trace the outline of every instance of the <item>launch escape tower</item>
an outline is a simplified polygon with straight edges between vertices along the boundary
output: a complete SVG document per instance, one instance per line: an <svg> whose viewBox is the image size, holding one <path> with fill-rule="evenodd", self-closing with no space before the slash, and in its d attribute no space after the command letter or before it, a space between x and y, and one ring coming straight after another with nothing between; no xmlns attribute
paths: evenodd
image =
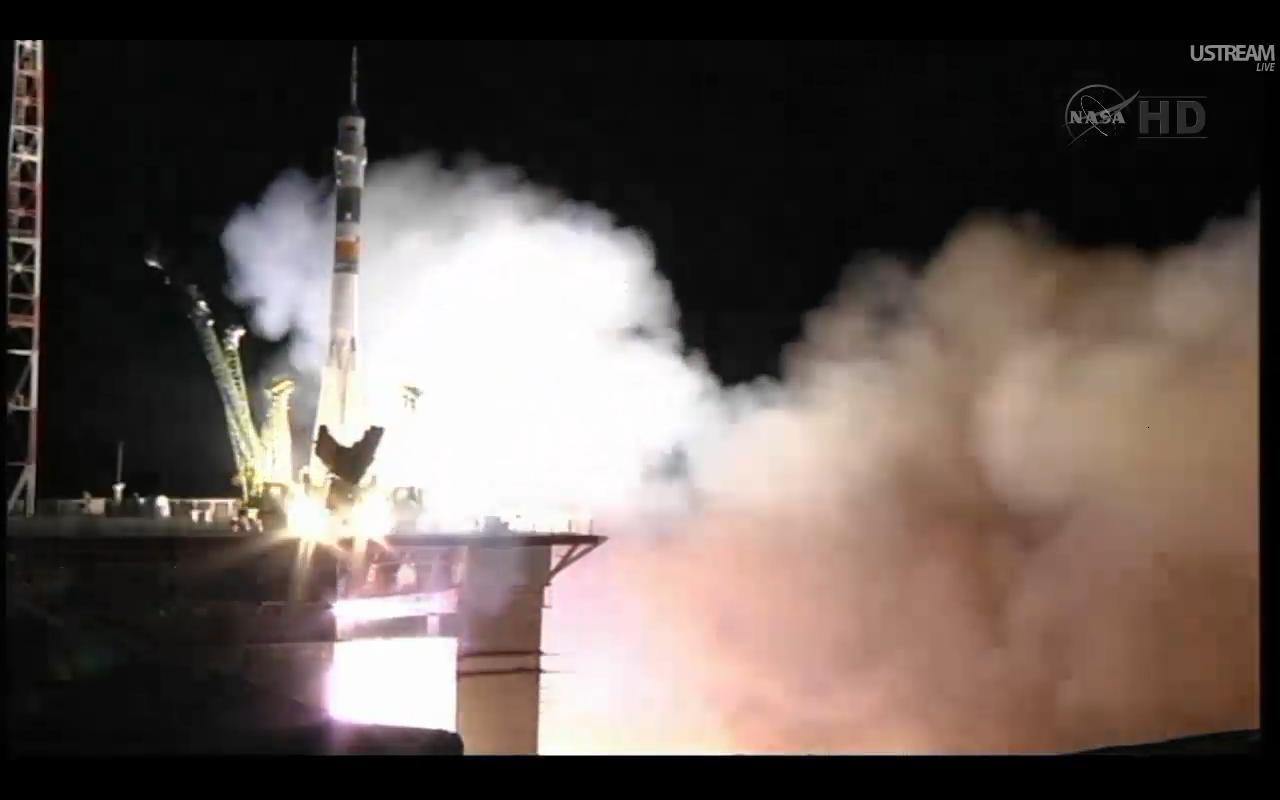
<svg viewBox="0 0 1280 800"><path fill-rule="evenodd" d="M7 185L6 374L6 423L5 470L8 513L34 514L36 501L41 260L42 161L44 133L43 40L19 40L15 41L11 122L9 134Z"/></svg>

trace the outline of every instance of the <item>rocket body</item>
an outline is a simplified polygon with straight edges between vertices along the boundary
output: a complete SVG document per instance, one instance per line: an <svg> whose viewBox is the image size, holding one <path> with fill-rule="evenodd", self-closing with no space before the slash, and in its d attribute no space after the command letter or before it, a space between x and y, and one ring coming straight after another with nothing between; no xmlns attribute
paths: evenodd
<svg viewBox="0 0 1280 800"><path fill-rule="evenodd" d="M364 434L366 426L365 408L357 371L357 310L360 251L360 216L367 152L365 145L365 121L356 104L356 65L353 51L350 110L339 119L334 165L335 183L335 241L331 296L330 341L325 365L323 369L315 427L316 436L321 425L327 425L332 436L341 444L350 446ZM322 481L327 471L313 452L310 459L310 474L313 482Z"/></svg>
<svg viewBox="0 0 1280 800"><path fill-rule="evenodd" d="M328 363L341 369L354 368L357 321L357 300L360 248L360 213L367 153L364 142L365 120L354 112L340 119L338 146L335 152L336 211L333 280L331 300L331 339Z"/></svg>

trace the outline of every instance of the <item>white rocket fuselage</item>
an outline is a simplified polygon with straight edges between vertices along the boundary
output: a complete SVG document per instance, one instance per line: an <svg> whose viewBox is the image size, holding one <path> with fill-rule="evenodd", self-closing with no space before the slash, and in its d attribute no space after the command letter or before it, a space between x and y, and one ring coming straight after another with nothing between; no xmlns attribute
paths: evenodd
<svg viewBox="0 0 1280 800"><path fill-rule="evenodd" d="M363 435L367 426L363 398L357 372L357 314L361 204L367 155L365 144L365 122L356 105L355 82L355 62L353 53L351 107L347 114L340 118L334 168L336 199L334 264L332 282L329 349L322 374L315 428L317 436L320 425L327 425L332 436L341 444L350 446ZM313 453L311 459L311 476L314 481L327 472Z"/></svg>

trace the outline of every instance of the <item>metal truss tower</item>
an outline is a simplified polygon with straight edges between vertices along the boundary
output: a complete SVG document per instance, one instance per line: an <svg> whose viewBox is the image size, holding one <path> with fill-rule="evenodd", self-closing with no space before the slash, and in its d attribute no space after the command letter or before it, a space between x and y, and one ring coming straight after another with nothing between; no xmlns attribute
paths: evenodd
<svg viewBox="0 0 1280 800"><path fill-rule="evenodd" d="M34 514L36 504L39 334L40 328L42 165L44 130L43 40L19 40L15 41L11 124L9 135L7 186L6 377L6 488L8 513Z"/></svg>

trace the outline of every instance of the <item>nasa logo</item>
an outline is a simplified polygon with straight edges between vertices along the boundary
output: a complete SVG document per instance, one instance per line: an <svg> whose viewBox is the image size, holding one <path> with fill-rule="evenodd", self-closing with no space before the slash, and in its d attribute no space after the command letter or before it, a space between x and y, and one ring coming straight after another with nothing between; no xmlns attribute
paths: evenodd
<svg viewBox="0 0 1280 800"><path fill-rule="evenodd" d="M1128 126L1135 114L1133 106L1136 99L1137 139L1203 139L1206 117L1203 96L1155 96L1139 97L1140 93L1135 92L1127 98L1115 88L1102 84L1091 84L1076 91L1066 103L1063 122L1069 141L1068 148L1087 138L1118 138L1120 134L1133 129Z"/></svg>
<svg viewBox="0 0 1280 800"><path fill-rule="evenodd" d="M1102 84L1092 84L1079 89L1066 103L1064 124L1070 137L1069 146L1089 135L1112 137L1119 133L1126 122L1124 111L1138 96L1137 91L1127 99L1116 89Z"/></svg>

